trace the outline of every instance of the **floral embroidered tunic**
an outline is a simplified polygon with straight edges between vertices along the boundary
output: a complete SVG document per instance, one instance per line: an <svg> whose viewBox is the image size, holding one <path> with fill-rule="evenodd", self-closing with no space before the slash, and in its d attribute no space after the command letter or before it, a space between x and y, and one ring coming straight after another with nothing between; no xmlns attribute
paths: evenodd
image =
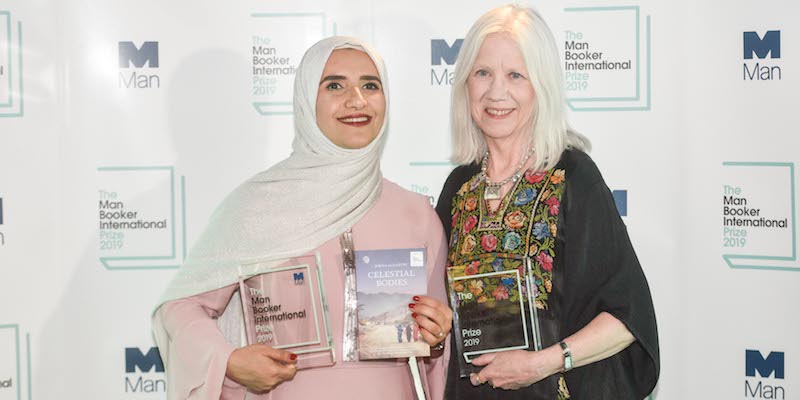
<svg viewBox="0 0 800 400"><path fill-rule="evenodd" d="M446 398L455 399L643 399L651 392L657 379L659 365L657 334L653 309L648 286L612 197L595 165L586 154L575 150L567 150L554 168L540 172L527 171L502 200L494 213L483 198L485 184L479 174L480 168L476 165L458 167L450 174L436 208L449 236L448 266L461 269L464 275L519 269L520 276L526 276L525 260L530 259L532 299L538 316L538 332L542 349L551 346L579 330L601 312L608 312L627 325L637 341L615 356L565 373L556 374L526 388L514 391L494 389L486 385L473 387L467 378L459 378L456 354L451 359ZM455 290L469 292L481 302L489 296L498 301L509 298L509 288L505 282L493 284L471 279L467 285L456 285ZM526 285L520 284L520 293L527 295Z"/></svg>

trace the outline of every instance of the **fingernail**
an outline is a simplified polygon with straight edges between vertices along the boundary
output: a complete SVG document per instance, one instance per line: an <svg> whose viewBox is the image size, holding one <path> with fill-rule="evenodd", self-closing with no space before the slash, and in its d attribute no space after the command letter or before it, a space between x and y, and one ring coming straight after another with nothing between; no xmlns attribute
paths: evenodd
<svg viewBox="0 0 800 400"><path fill-rule="evenodd" d="M297 359L297 354L292 353L290 356L290 359L293 361Z"/></svg>
<svg viewBox="0 0 800 400"><path fill-rule="evenodd" d="M414 296L413 299L415 301L419 301L420 299L420 297L418 296Z"/></svg>
<svg viewBox="0 0 800 400"><path fill-rule="evenodd" d="M415 306L415 304L413 303L411 303L407 306L410 308L414 308Z"/></svg>
<svg viewBox="0 0 800 400"><path fill-rule="evenodd" d="M417 314L416 313L412 313L412 318L416 318L417 316Z"/></svg>

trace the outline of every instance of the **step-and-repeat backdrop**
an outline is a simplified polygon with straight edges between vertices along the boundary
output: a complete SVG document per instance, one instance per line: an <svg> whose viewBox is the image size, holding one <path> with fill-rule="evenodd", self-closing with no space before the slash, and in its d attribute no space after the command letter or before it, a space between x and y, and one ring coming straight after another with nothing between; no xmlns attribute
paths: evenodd
<svg viewBox="0 0 800 400"><path fill-rule="evenodd" d="M373 43L388 65L392 93L389 140L383 160L384 176L435 201L450 169L448 121L450 84L461 41L474 19L501 1L282 1L156 1L22 0L0 2L0 399L164 399L164 369L150 335L151 308L219 201L240 182L289 155L292 136L292 81L303 51L319 39L336 34L354 35ZM725 1L545 1L531 2L545 16L561 46L572 123L595 143L592 153L613 193L650 283L659 325L663 373L652 399L800 399L800 261L797 256L798 177L800 112L795 109L800 71L800 4L788 1L732 3Z"/></svg>

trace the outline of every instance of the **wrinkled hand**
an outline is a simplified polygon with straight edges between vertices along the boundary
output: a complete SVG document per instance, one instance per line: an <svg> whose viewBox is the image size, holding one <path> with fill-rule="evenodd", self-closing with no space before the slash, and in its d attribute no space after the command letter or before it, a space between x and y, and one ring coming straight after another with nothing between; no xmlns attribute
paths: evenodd
<svg viewBox="0 0 800 400"><path fill-rule="evenodd" d="M262 393L270 391L276 387L282 382L292 380L297 371L295 361L297 356L290 352L273 348L262 344L255 344L234 350L228 359L226 373L227 377L256 393Z"/></svg>
<svg viewBox="0 0 800 400"><path fill-rule="evenodd" d="M553 347L536 352L517 350L483 354L471 362L475 366L485 366L480 372L470 374L470 381L475 386L486 383L495 388L514 390L529 386L559 371L561 367L561 354L553 352Z"/></svg>
<svg viewBox="0 0 800 400"><path fill-rule="evenodd" d="M430 346L434 346L446 339L452 328L452 311L448 306L433 298L426 296L414 296L414 303L409 304L409 307L413 313L412 315L420 328L420 332L423 338Z"/></svg>

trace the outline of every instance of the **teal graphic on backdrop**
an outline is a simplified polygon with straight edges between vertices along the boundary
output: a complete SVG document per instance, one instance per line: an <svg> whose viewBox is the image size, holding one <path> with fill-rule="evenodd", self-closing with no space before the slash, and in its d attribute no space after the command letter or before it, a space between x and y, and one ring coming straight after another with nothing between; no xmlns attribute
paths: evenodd
<svg viewBox="0 0 800 400"><path fill-rule="evenodd" d="M13 19L13 14L9 11L0 10L0 118L24 117L24 109L23 62L22 58L23 52L23 40L22 23Z"/></svg>
<svg viewBox="0 0 800 400"><path fill-rule="evenodd" d="M0 228L1 230L4 222L4 214L3 199L4 198L0 197ZM0 246L4 246L5 244L5 237L4 233L0 230Z"/></svg>
<svg viewBox="0 0 800 400"><path fill-rule="evenodd" d="M411 191L425 196L428 200L432 206L436 206L435 201L436 197L429 187L423 184L411 184L407 189Z"/></svg>
<svg viewBox="0 0 800 400"><path fill-rule="evenodd" d="M126 270L171 269L178 268L186 254L186 216L185 177L181 176L179 186L176 182L174 167L168 166L136 167L98 167L97 213L98 219L98 249L100 262L107 270Z"/></svg>
<svg viewBox="0 0 800 400"><path fill-rule="evenodd" d="M565 31L560 39L564 45L564 72L567 86L569 107L575 111L647 111L651 109L651 59L650 16L643 16L639 6L596 6L594 7L575 7L565 8L569 28Z"/></svg>
<svg viewBox="0 0 800 400"><path fill-rule="evenodd" d="M251 74L253 107L261 115L291 115L293 111L293 86L296 70L306 49L319 40L328 36L326 13L318 12L306 12L304 13L251 13L252 31L248 46L251 62Z"/></svg>
<svg viewBox="0 0 800 400"><path fill-rule="evenodd" d="M31 365L30 334L25 332L24 339L24 347L20 336L21 332L19 324L14 323L12 324L0 324L0 399L7 400L13 399L22 400L25 393L27 400L31 400Z"/></svg>
<svg viewBox="0 0 800 400"><path fill-rule="evenodd" d="M722 258L730 268L741 269L800 271L800 264L797 259L795 184L794 162L722 162L725 180L721 187L722 245L723 251Z"/></svg>

